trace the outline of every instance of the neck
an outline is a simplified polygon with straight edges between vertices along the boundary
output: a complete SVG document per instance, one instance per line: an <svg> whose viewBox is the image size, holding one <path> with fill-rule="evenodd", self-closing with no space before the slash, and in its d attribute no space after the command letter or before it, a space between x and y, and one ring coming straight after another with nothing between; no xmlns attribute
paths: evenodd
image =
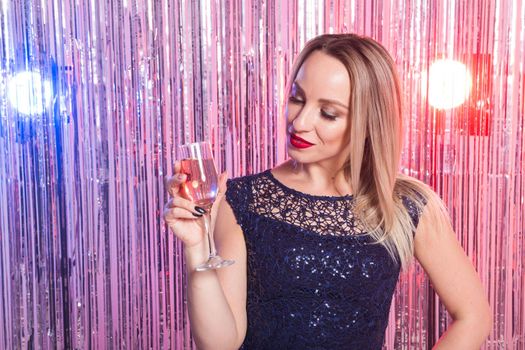
<svg viewBox="0 0 525 350"><path fill-rule="evenodd" d="M328 165L317 163L300 163L292 159L289 165L292 173L296 181L298 181L311 184L314 187L321 190L325 189L329 192L334 189L342 195L352 194L350 182L345 176L344 168L338 165L326 166Z"/></svg>

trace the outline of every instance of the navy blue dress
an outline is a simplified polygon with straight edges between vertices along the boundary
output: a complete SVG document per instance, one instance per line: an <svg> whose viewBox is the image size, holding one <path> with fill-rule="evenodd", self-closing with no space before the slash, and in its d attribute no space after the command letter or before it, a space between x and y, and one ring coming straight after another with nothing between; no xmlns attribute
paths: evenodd
<svg viewBox="0 0 525 350"><path fill-rule="evenodd" d="M389 310L400 267L393 261L384 247L377 244L370 244L371 240L353 214L352 195L338 197L309 195L290 188L280 182L267 170L261 173L228 180L226 197L243 232L246 241L248 278L247 295L247 334L241 349L382 349ZM404 200L416 226L419 213Z"/></svg>

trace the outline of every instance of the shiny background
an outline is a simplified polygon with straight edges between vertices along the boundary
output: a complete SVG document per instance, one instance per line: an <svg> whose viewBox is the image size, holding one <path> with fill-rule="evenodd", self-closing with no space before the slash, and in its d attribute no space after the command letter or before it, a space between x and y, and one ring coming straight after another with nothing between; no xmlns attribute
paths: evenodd
<svg viewBox="0 0 525 350"><path fill-rule="evenodd" d="M286 159L282 111L285 81L293 59L305 42L319 33L353 32L372 36L385 45L397 62L404 89L407 128L402 170L432 185L448 204L457 235L480 275L492 307L495 323L485 349L525 349L524 206L524 121L525 3L520 0L467 1L393 0L246 1L122 0L108 1L40 0L1 0L0 5L0 307L0 349L32 348L131 348L180 349L193 347L186 312L181 245L169 234L159 214L168 198L163 186L164 176L171 174L176 144L205 139L212 141L218 168L233 177L265 170ZM433 344L451 321L418 264L400 278L385 340L387 349L424 349ZM465 63L473 75L471 97L459 107L437 111L426 102L429 83L424 74L435 58L453 58ZM28 84L16 83L15 74L24 71L38 72Z"/></svg>

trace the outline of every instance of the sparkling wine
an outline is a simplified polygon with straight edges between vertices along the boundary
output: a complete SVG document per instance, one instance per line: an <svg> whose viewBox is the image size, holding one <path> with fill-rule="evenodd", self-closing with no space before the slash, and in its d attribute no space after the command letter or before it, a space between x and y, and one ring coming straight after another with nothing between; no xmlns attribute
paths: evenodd
<svg viewBox="0 0 525 350"><path fill-rule="evenodd" d="M193 201L198 205L207 209L212 205L216 197L218 186L217 172L216 171L213 159L197 159L189 158L181 160L181 172L187 175L186 181L181 186L181 193L188 199Z"/></svg>

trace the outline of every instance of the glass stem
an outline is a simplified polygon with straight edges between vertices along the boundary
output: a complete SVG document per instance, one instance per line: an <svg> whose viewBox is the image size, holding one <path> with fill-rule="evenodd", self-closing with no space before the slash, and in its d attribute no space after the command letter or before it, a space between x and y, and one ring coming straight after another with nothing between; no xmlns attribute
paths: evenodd
<svg viewBox="0 0 525 350"><path fill-rule="evenodd" d="M210 214L208 212L204 214L204 219L205 229L207 233L208 237L209 245L209 258L212 258L216 256L216 251L215 244L213 238L213 232L211 232L210 225L210 217L209 219Z"/></svg>

